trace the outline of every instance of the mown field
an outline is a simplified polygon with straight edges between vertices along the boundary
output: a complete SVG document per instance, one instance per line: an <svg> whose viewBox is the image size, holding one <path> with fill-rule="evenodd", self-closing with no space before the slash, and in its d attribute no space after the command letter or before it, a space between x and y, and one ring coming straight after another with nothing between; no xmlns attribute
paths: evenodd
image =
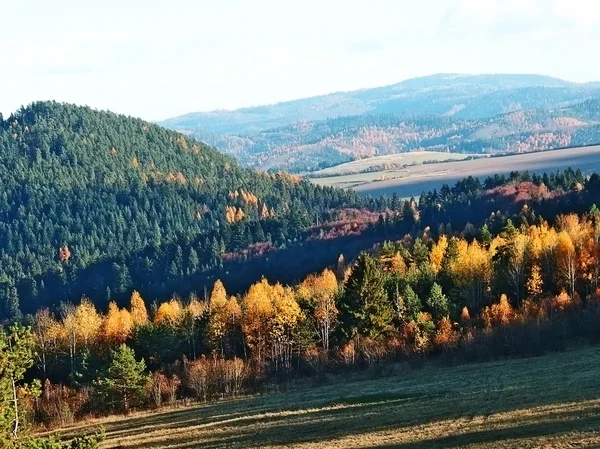
<svg viewBox="0 0 600 449"><path fill-rule="evenodd" d="M496 174L508 174L512 171L523 171L527 170L538 173L553 172L571 167L575 169L580 168L585 174L600 170L600 145L591 147L573 148L491 158L485 158L462 161L410 166L406 168L363 173L324 177L312 179L316 184L346 188L351 188L364 195L368 194L375 197L381 195L390 195L395 192L402 197L418 196L424 191L440 188L444 184L453 184L467 176L476 176L482 180L486 177Z"/></svg>
<svg viewBox="0 0 600 449"><path fill-rule="evenodd" d="M313 173L313 175L320 177L325 176L338 176L348 174L356 174L364 172L382 171L387 166L409 166L422 164L431 162L454 161L464 160L474 155L463 153L447 153L431 151L420 151L416 152L402 153L377 156L358 160L326 168Z"/></svg>
<svg viewBox="0 0 600 449"><path fill-rule="evenodd" d="M103 448L179 448L323 448L403 448L408 449L445 448L519 448L542 447L563 448L600 447L600 348L592 348L534 358L448 367L426 367L408 370L399 365L385 376L377 378L363 374L334 378L328 385L316 386L308 384L291 391L126 418L113 418L100 421L108 434Z"/></svg>

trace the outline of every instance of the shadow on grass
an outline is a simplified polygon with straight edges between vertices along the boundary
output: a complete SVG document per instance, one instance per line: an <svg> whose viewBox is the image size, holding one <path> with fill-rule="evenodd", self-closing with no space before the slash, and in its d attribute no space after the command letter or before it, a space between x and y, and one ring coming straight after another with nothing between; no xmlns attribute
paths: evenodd
<svg viewBox="0 0 600 449"><path fill-rule="evenodd" d="M155 442L144 441L143 436L139 442L122 446L130 449L167 446L180 449L259 446L272 445L288 445L296 443L323 443L348 436L357 436L373 432L405 429L409 432L411 426L440 421L463 415L459 409L454 413L441 413L433 406L425 410L419 409L419 397L412 397L358 404L343 408L324 409L282 416L265 416L239 413L237 418L228 417L223 421L211 419L199 420L192 425L201 427L190 430L206 432L208 426L215 426L215 433L201 436L201 440L196 440L184 431L187 426L177 422L175 426L166 424L164 429L152 429L152 431L166 431L165 435L157 435ZM514 426L507 429L495 429L401 445L383 447L425 448L430 447L451 447L519 438L528 438L555 434L590 427L600 430L600 407L591 407L584 410L561 411L557 413L550 412L546 418L553 418L552 422L529 422L524 418L519 420L522 424L506 421ZM118 447L119 438L138 435L144 431L134 425L127 434L114 434L109 428L109 437L116 440L113 447ZM533 416L529 420L539 420L539 417ZM154 424L143 422L143 427Z"/></svg>
<svg viewBox="0 0 600 449"><path fill-rule="evenodd" d="M559 436L574 431L586 431L597 434L600 429L600 409L596 409L596 415L583 418L579 418L575 416L568 420L538 423L503 429L495 429L448 436L411 443L403 443L387 445L364 446L360 449L372 448L381 449L416 449L449 448L463 447L467 445L488 444L494 443L498 445L511 440L521 440L531 438ZM178 446L182 448L190 448L194 446Z"/></svg>

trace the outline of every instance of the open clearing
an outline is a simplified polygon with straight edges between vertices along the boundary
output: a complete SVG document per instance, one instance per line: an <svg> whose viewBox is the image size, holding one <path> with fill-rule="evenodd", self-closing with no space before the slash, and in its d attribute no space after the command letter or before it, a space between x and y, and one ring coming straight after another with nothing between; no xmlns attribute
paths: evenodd
<svg viewBox="0 0 600 449"><path fill-rule="evenodd" d="M416 165L400 169L386 170L374 172L317 178L310 180L316 184L346 188L351 188L363 195L371 195L375 197L381 195L390 195L395 192L401 197L419 196L422 192L440 188L444 184L453 185L458 181L468 176L479 177L482 181L486 177L496 174L508 174L512 171L523 171L528 170L533 173L553 172L571 167L575 169L581 169L585 174L600 170L600 146L573 148L540 152L453 162L443 162L434 164Z"/></svg>
<svg viewBox="0 0 600 449"><path fill-rule="evenodd" d="M411 152L377 156L358 160L338 165L317 171L312 175L323 176L338 176L347 174L360 173L367 171L380 171L386 166L394 165L399 166L408 166L422 164L433 161L439 162L444 161L453 161L464 160L475 155L463 153L449 153L430 151L420 151L418 152Z"/></svg>
<svg viewBox="0 0 600 449"><path fill-rule="evenodd" d="M403 448L410 449L471 447L504 448L550 447L555 448L598 447L600 443L600 349L592 348L534 358L447 367L427 367L417 370L403 370L397 365L395 374L375 379L358 379L360 375L336 377L336 382L323 386L303 386L291 391L126 418L113 418L101 421L108 435L102 448L176 448L180 449L209 448L285 447L290 448Z"/></svg>

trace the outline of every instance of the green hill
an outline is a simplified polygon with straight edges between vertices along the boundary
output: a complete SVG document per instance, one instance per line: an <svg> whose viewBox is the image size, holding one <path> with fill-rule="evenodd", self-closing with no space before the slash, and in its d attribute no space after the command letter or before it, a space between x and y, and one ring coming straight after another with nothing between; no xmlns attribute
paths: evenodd
<svg viewBox="0 0 600 449"><path fill-rule="evenodd" d="M55 305L61 301L78 299L83 293L102 305L109 299L123 300L135 288L154 298L174 292L203 288L199 280L204 272L219 268L225 259L259 242L268 249L301 241L308 226L334 218L336 209L354 204L358 199L351 193L316 187L287 175L270 175L241 168L234 160L198 142L141 120L83 107L48 102L33 104L0 121L0 318L33 311L41 304Z"/></svg>

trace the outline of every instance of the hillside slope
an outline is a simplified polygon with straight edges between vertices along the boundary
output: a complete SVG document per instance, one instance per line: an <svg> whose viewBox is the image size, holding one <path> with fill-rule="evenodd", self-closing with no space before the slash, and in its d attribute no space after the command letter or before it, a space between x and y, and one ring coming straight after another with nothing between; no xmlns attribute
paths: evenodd
<svg viewBox="0 0 600 449"><path fill-rule="evenodd" d="M198 276L203 272L221 266L225 257L230 257L258 242L263 245L262 251L303 240L306 227L334 218L339 208L354 204L357 200L352 193L316 187L287 175L270 175L241 168L234 160L198 142L144 121L77 106L54 103L35 103L0 121L0 301L0 318L33 311L41 304L57 305L60 301L79 299L83 293L102 305L109 299L124 300L134 286L151 298L201 287Z"/></svg>
<svg viewBox="0 0 600 449"><path fill-rule="evenodd" d="M234 156L244 165L273 170L311 171L345 162L377 156L418 151L435 151L449 153L471 153L475 154L518 153L544 150L569 146L600 143L600 100L589 100L583 103L551 109L534 109L518 111L482 119L461 119L452 117L385 114L352 116L313 122L304 122L261 132L249 137L223 136L212 142L215 146Z"/></svg>
<svg viewBox="0 0 600 449"><path fill-rule="evenodd" d="M514 110L589 98L590 86L567 82L559 79L537 75L479 75L439 74L411 79L388 86L346 92L342 92L273 104L228 111L197 112L165 120L161 124L170 128L205 134L252 134L264 130L287 125L300 120L311 121L353 115L389 113L405 113L421 115L452 113L460 117L471 118L488 117Z"/></svg>
<svg viewBox="0 0 600 449"><path fill-rule="evenodd" d="M597 127L580 139L580 128L596 125L600 116L586 103L600 97L600 91L595 84L576 84L537 75L437 75L405 81L391 86L323 96L266 106L229 111L190 114L163 122L165 126L193 135L235 157L244 165L268 170L311 171L366 157L420 150L452 152L520 152L553 148L569 145L598 143L600 132ZM583 104L587 110L574 106Z"/></svg>
<svg viewBox="0 0 600 449"><path fill-rule="evenodd" d="M325 446L333 448L406 448L417 449L459 447L463 448L596 447L600 444L600 416L598 406L599 385L593 381L595 369L600 367L597 347L578 351L558 353L535 358L439 368L427 367L418 371L401 366L402 372L374 379L347 378L329 378L329 385L307 385L296 390L157 413L108 419L95 424L103 424L107 434L106 447L159 449L169 447L191 448L258 447L319 448Z"/></svg>

